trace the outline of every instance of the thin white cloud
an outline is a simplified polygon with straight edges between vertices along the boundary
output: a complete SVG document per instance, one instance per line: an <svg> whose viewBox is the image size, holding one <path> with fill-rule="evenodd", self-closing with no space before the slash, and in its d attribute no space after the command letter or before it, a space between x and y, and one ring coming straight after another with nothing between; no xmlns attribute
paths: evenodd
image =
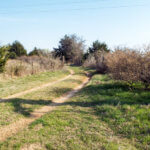
<svg viewBox="0 0 150 150"><path fill-rule="evenodd" d="M28 18L21 18L7 17L0 17L0 21L1 23L6 22L4 23L9 22L16 22L14 23L19 22L28 22L26 21L31 22L36 22L39 20L35 19L31 18L33 19L29 18L31 19Z"/></svg>

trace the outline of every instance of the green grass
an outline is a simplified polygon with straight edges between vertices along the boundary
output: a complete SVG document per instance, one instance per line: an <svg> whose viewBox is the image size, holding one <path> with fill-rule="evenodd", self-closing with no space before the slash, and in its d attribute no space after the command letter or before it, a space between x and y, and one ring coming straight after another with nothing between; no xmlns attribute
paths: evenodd
<svg viewBox="0 0 150 150"><path fill-rule="evenodd" d="M150 149L150 106L148 105L150 101L150 92L138 88L133 91L129 91L127 85L109 80L108 76L95 75L87 86L80 91L76 96L72 98L67 102L62 105L59 109L45 115L41 118L33 122L28 128L17 134L11 138L0 144L0 149L29 149L31 148L45 150L43 149L52 150L56 149L59 150L64 150L68 149L75 150L95 150L99 149L106 150L119 150L117 149L126 150L132 150L137 149L142 150L146 150ZM77 67L76 70L78 72Z"/></svg>
<svg viewBox="0 0 150 150"><path fill-rule="evenodd" d="M54 85L44 88L40 90L29 93L20 97L15 98L7 101L7 100L2 101L4 102L0 102L0 127L3 127L12 123L16 121L21 118L25 117L29 117L31 112L35 111L34 110L46 105L51 104L51 101L55 98L57 98L63 95L69 91L70 91L75 87L81 84L83 79L85 78L85 75L83 73L84 70L80 69L76 67L73 67L74 70L76 70L74 75L69 78Z"/></svg>
<svg viewBox="0 0 150 150"><path fill-rule="evenodd" d="M141 88L138 88L142 86L137 85L137 89L135 84L135 89L132 91L127 90L129 89L127 85L125 84L114 82L108 82L110 83L106 83L99 85L95 85L90 89L100 89L97 95L102 96L102 98L100 97L95 99L95 103L96 103L94 107L97 115L99 116L101 120L106 122L115 133L125 137L129 139L135 144L137 148L142 149L150 149L150 97L150 93L149 91L145 91ZM99 80L99 76L95 76L94 82L98 80ZM101 101L96 101L99 99Z"/></svg>
<svg viewBox="0 0 150 150"><path fill-rule="evenodd" d="M73 107L66 105L68 106L62 106L62 108L51 113L46 115L40 119L39 119L30 125L29 128L21 132L14 137L1 144L0 147L2 149L22 149L26 147L29 149L30 146L37 145L39 149L43 150L45 149L52 150L50 149L64 150L69 149L78 150L82 149L87 150L95 149L96 150L98 149L117 150L119 147L125 149L131 148L134 149L134 147L129 144L128 140L124 139L120 140L118 137L114 136L112 131L105 124L100 122L98 117L95 116L93 111L89 108L85 108L82 111L80 107L71 108Z"/></svg>
<svg viewBox="0 0 150 150"><path fill-rule="evenodd" d="M0 98L1 98L11 95L27 90L38 86L42 84L49 83L47 82L55 81L59 79L64 77L70 73L66 70L59 70L61 71L46 72L34 75L23 77L6 80L2 80L0 83L0 94L1 92Z"/></svg>

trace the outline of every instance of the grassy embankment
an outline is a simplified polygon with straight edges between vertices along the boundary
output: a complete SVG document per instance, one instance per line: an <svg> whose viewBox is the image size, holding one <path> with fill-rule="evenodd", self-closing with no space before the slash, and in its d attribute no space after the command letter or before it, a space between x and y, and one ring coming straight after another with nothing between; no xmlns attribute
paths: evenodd
<svg viewBox="0 0 150 150"><path fill-rule="evenodd" d="M96 149L116 150L120 149L122 150L135 149L139 149L141 150L150 148L150 106L148 105L150 101L150 92L142 90L139 86L133 91L129 91L127 86L125 84L112 81L106 76L99 75L95 75L87 86L80 91L76 96L72 98L67 102L62 105L59 109L45 115L41 118L32 123L28 128L9 139L3 143L0 144L0 149L50 149L48 150L55 149L77 149L75 150L83 149L87 150ZM72 82L67 82L68 87ZM59 93L57 89L56 96L58 92Z"/></svg>

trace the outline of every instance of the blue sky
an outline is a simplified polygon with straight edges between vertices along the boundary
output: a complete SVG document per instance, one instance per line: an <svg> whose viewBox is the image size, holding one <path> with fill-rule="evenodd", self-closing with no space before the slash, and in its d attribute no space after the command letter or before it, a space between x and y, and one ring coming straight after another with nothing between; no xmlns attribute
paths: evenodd
<svg viewBox="0 0 150 150"><path fill-rule="evenodd" d="M25 47L29 51L33 49L36 46L40 48L52 49L52 48L57 46L60 39L62 37L66 34L76 34L86 40L86 43L89 47L93 41L96 40L104 41L110 46L108 47L113 47L118 45L131 46L146 44L150 43L150 0L1 0L0 7L0 45L11 43L15 40L19 40Z"/></svg>

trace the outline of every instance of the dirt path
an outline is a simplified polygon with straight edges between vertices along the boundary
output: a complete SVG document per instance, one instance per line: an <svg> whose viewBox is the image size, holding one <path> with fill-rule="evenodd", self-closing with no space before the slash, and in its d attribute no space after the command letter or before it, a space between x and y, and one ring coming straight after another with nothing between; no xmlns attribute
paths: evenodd
<svg viewBox="0 0 150 150"><path fill-rule="evenodd" d="M2 98L2 100L0 100L0 102L4 101L5 100L11 99L22 96L29 93L42 89L49 86L53 85L57 83L65 80L72 76L74 73L74 71L73 70L69 70L70 74L71 75L69 75L64 78L60 79L56 81L45 84L39 86L25 91L18 93L17 93L13 95L11 95L7 97Z"/></svg>
<svg viewBox="0 0 150 150"><path fill-rule="evenodd" d="M3 141L17 133L28 126L31 123L45 114L55 109L61 105L67 100L75 95L75 93L76 93L80 90L89 82L90 78L86 77L81 85L75 88L74 89L63 96L53 100L53 101L50 105L42 107L41 109L35 110L32 114L31 112L31 117L27 118L20 119L20 120L16 122L5 127L0 128L0 141ZM54 84L61 81L65 80L66 78L70 78L68 77L72 75L70 75L68 76L64 79L59 80L54 83L49 84L49 85ZM23 92L22 93L21 95L21 93L16 96L18 96L22 95L23 94L27 94ZM35 91L35 89L33 90L34 89L30 90L28 91ZM37 90L41 88L36 88L36 90ZM73 74L73 72L70 73ZM45 85L44 87L46 87ZM47 85L48 87L48 84Z"/></svg>

